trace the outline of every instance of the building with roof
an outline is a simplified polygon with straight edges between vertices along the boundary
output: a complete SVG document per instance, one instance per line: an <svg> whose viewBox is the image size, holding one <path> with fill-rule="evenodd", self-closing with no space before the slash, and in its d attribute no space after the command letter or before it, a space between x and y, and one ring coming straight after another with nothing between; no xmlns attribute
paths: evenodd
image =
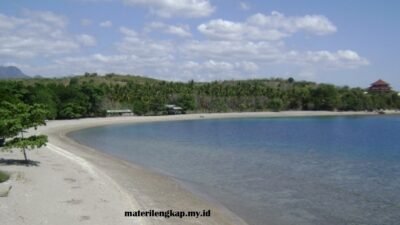
<svg viewBox="0 0 400 225"><path fill-rule="evenodd" d="M391 90L391 88L389 84L389 83L386 82L380 79L378 80L371 84L371 85L368 89L369 92L387 92Z"/></svg>
<svg viewBox="0 0 400 225"><path fill-rule="evenodd" d="M108 117L113 116L132 116L135 114L131 111L133 110L127 109L120 109L118 110L108 110L107 109L106 114Z"/></svg>
<svg viewBox="0 0 400 225"><path fill-rule="evenodd" d="M178 114L184 114L185 112L182 107L177 106L172 104L166 104L165 107L167 114L171 115Z"/></svg>

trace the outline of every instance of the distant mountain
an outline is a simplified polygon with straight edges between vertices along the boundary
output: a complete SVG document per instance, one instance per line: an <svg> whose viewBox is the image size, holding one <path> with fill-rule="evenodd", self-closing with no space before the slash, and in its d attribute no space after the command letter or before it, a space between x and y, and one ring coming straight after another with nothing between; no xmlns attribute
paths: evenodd
<svg viewBox="0 0 400 225"><path fill-rule="evenodd" d="M30 78L30 77L26 75L18 68L14 66L0 66L0 79L19 79Z"/></svg>

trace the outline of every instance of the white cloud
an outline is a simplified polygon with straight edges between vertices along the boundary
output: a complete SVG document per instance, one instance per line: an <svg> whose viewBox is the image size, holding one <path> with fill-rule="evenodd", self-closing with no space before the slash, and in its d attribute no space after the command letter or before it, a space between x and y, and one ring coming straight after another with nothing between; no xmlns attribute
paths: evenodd
<svg viewBox="0 0 400 225"><path fill-rule="evenodd" d="M281 13L274 11L270 15L266 15L259 13L252 16L248 18L247 23L261 27L272 29L278 29L286 32L293 33L300 31L306 31L318 35L324 35L333 33L337 31L336 26L328 19L324 16L320 15L308 15L301 17L288 17Z"/></svg>
<svg viewBox="0 0 400 225"><path fill-rule="evenodd" d="M109 55L99 53L86 57L70 57L58 60L56 64L61 68L74 69L73 73L88 71L105 72L115 72L148 75L161 79L176 80L187 80L192 79L204 81L208 80L237 79L260 77L256 74L266 74L270 72L270 68L278 66L298 68L298 76L304 76L304 71L318 71L326 69L341 69L356 68L361 66L368 65L368 61L352 50L324 51L299 51L287 49L283 41L270 41L250 40L246 38L234 38L223 40L218 39L202 40L185 39L183 42L179 42L151 39L144 33L139 33L132 29L125 27L120 27L122 38L116 45L117 53ZM171 25L155 22L147 25L147 29L159 29L164 30Z"/></svg>
<svg viewBox="0 0 400 225"><path fill-rule="evenodd" d="M187 79L190 78L200 81L220 80L227 79L239 79L244 77L242 76L250 76L256 72L259 68L255 63L247 61L234 63L226 61L206 60L201 62L193 61L188 61L176 67L180 74L183 74Z"/></svg>
<svg viewBox="0 0 400 225"><path fill-rule="evenodd" d="M256 63L247 61L243 61L241 62L237 62L235 63L236 67L241 68L245 71L251 72L255 72L255 71L259 70L259 66Z"/></svg>
<svg viewBox="0 0 400 225"><path fill-rule="evenodd" d="M67 20L65 17L61 16L49 11L38 11L24 10L23 14L27 17L33 20L39 21L47 24L52 25L56 27L65 27L67 24Z"/></svg>
<svg viewBox="0 0 400 225"><path fill-rule="evenodd" d="M167 58L172 57L172 53L173 47L171 42L167 41L156 41L146 38L142 37L133 30L125 27L121 27L120 32L124 35L123 40L116 44L117 49L120 53L132 55L136 57L141 57L145 59L148 58Z"/></svg>
<svg viewBox="0 0 400 225"><path fill-rule="evenodd" d="M66 18L47 11L34 11L24 10L21 18L0 14L0 25L1 29L0 36L0 58L3 57L31 58L37 56L47 57L53 55L75 52L79 50L80 46L66 30L67 22L68 22Z"/></svg>
<svg viewBox="0 0 400 225"><path fill-rule="evenodd" d="M191 59L195 58L200 59L205 59L209 58L227 61L239 62L249 60L256 63L260 68L260 65L271 64L293 65L308 66L313 65L317 67L326 66L333 68L354 68L367 65L369 64L368 60L360 56L355 52L351 50L339 50L335 52L325 51L312 51L300 52L292 50L288 50L283 42L255 42L249 41L245 42L241 41L191 41L182 46L181 50L181 54Z"/></svg>
<svg viewBox="0 0 400 225"><path fill-rule="evenodd" d="M198 30L209 37L225 39L241 39L244 32L244 28L243 24L220 19L215 19L217 20L212 20L205 24L201 24L198 26Z"/></svg>
<svg viewBox="0 0 400 225"><path fill-rule="evenodd" d="M190 31L190 27L187 25L170 25L160 22L152 22L145 27L145 32L150 32L154 30L158 30L163 32L166 33L178 36L184 38L189 37L193 36L192 35Z"/></svg>
<svg viewBox="0 0 400 225"><path fill-rule="evenodd" d="M76 40L77 38L78 42L85 46L95 46L96 44L96 40L93 36L86 34L82 34L77 36L76 35Z"/></svg>
<svg viewBox="0 0 400 225"><path fill-rule="evenodd" d="M280 13L276 12L272 12L270 17L260 13L253 15L243 22L236 22L220 19L215 19L199 25L198 31L210 38L226 40L262 40L267 41L280 40L290 36L294 33L301 31L306 31L318 35L323 35L335 32L337 29L326 17L318 15L307 15L303 17L287 17Z"/></svg>
<svg viewBox="0 0 400 225"><path fill-rule="evenodd" d="M126 36L117 46L120 51L116 54L107 55L99 53L88 56L68 57L54 61L57 67L56 71L67 71L74 74L81 74L86 71L92 71L102 73L114 72L132 74L150 75L155 78L171 80L187 80L194 79L200 81L204 81L228 79L242 79L260 77L260 74L271 74L271 67L277 66L290 67L297 66L292 75L305 76L305 71L313 71L313 75L328 69L343 69L354 68L368 64L365 58L351 56L349 61L349 56L356 53L352 51L348 52L341 50L334 52L325 51L307 52L286 51L283 47L269 46L265 43L249 43L244 47L235 42L221 42L217 41L197 42L183 48L178 48L170 42L158 42L137 36ZM180 53L184 55L179 57Z"/></svg>
<svg viewBox="0 0 400 225"><path fill-rule="evenodd" d="M120 29L119 29L121 33L127 36L137 36L137 33L132 29L131 29L124 27L120 27Z"/></svg>
<svg viewBox="0 0 400 225"><path fill-rule="evenodd" d="M355 51L349 50L327 51L328 50L314 51L299 51L288 49L285 44L284 40L295 33L303 31L316 35L326 35L337 31L336 26L324 16L320 15L306 15L302 17L289 17L277 12L272 12L271 15L256 14L241 22L236 22L220 19L214 19L202 24L197 27L198 31L209 39L203 40L192 40L181 45L180 54L191 62L211 60L215 62L227 62L234 66L236 70L240 71L244 74L249 71L255 72L267 69L271 66L286 65L293 67L304 68L313 68L313 70L358 68L369 64L368 60L360 56ZM232 74L226 67L218 66L213 67ZM210 68L202 64L198 64L204 68Z"/></svg>
<svg viewBox="0 0 400 225"><path fill-rule="evenodd" d="M85 56L66 57L54 60L54 66L46 69L53 71L57 74L60 70L65 71L70 74L82 74L85 72L97 72L101 74L115 72L113 73L129 74L146 75L163 79L173 79L172 77L168 77L173 70L174 66L168 58L148 56L146 57L142 54L139 56L129 53L123 53L107 55L99 53ZM65 74L64 71L61 75Z"/></svg>
<svg viewBox="0 0 400 225"><path fill-rule="evenodd" d="M109 28L107 27L112 27L112 25L113 25L111 21L107 20L108 21L101 22L99 25L99 26Z"/></svg>
<svg viewBox="0 0 400 225"><path fill-rule="evenodd" d="M190 37L191 35L190 31L189 31L188 27L182 26L168 26L167 30L165 31L168 33L176 35L182 37Z"/></svg>
<svg viewBox="0 0 400 225"><path fill-rule="evenodd" d="M355 52L351 50L339 50L337 53L337 54L339 57L339 58L352 61L359 61L361 59L359 55Z"/></svg>
<svg viewBox="0 0 400 225"><path fill-rule="evenodd" d="M113 49L109 53L99 52L95 54L83 55L81 49L85 46L96 46L96 39L88 34L71 34L68 30L68 19L50 12L29 12L20 17L14 17L0 14L0 60L7 62L19 63L31 74L56 74L61 75L91 72L106 73L111 72L148 75L161 79L176 80L189 80L242 79L256 76L260 74L271 74L271 68L278 67L284 68L291 67L293 76L297 70L299 75L305 75L305 71L311 71L315 74L322 70L331 69L344 70L364 66L369 64L368 60L353 50L338 50L300 51L287 47L284 41L296 32L306 32L317 35L323 35L334 33L337 29L326 17L322 16L307 15L302 17L291 17L275 12L270 15L256 14L243 21L236 22L220 19L214 19L198 25L197 30L203 35L198 38L192 34L188 25L180 24L169 24L162 22L154 22L136 30L126 27L119 27L120 40L111 45ZM148 35L149 32L160 32L181 37L182 39L170 38L165 40L163 35ZM37 58L41 65L46 60L53 59L46 65L35 66L28 63L29 58L33 61ZM149 0L150 4L159 1ZM160 9L152 5L153 10Z"/></svg>
<svg viewBox="0 0 400 225"><path fill-rule="evenodd" d="M25 20L0 14L0 28L3 32L3 30L7 30L15 28L18 25L25 22Z"/></svg>
<svg viewBox="0 0 400 225"><path fill-rule="evenodd" d="M349 68L353 68L361 66L368 65L369 61L365 58L361 57L355 52L351 50L339 50L335 52L323 51L310 51L306 52L303 58L303 60L307 63L323 63L333 67Z"/></svg>
<svg viewBox="0 0 400 225"><path fill-rule="evenodd" d="M132 29L125 27L120 27L118 31L122 34L122 38L119 42L115 44L116 52L111 54L98 53L85 56L71 56L60 58L54 60L54 66L43 69L58 74L60 70L68 74L81 74L87 71L102 73L108 73L110 72L132 74L149 75L165 79L171 79L168 75L172 73L176 67L176 62L173 55L174 51L174 47L171 42L165 41L156 41L144 36Z"/></svg>
<svg viewBox="0 0 400 225"><path fill-rule="evenodd" d="M217 20L212 20L207 23L198 25L198 30L203 34L209 37L209 38L213 38L225 40L262 40L271 41L283 39L289 35L276 29L266 29L259 27L253 26L243 23L229 21L220 19L215 19Z"/></svg>
<svg viewBox="0 0 400 225"><path fill-rule="evenodd" d="M206 17L212 14L215 9L208 0L124 0L125 4L136 6L136 5L143 6L150 9L150 13L151 12L161 17L190 17L188 18L195 17Z"/></svg>
<svg viewBox="0 0 400 225"><path fill-rule="evenodd" d="M195 57L202 58L208 58L222 60L229 60L227 59L238 61L255 60L268 62L272 63L280 60L282 56L282 47L283 43L259 42L228 41L192 41L188 42L181 47L182 54L189 58Z"/></svg>
<svg viewBox="0 0 400 225"><path fill-rule="evenodd" d="M230 70L234 69L234 65L228 62L221 61L219 62L213 60L209 60L204 63L203 64L204 67L209 70L219 71L224 70Z"/></svg>

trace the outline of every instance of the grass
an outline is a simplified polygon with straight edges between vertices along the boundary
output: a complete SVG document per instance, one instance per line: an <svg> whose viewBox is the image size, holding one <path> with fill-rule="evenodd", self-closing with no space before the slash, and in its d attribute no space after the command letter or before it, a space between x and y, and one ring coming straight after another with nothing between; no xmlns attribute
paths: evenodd
<svg viewBox="0 0 400 225"><path fill-rule="evenodd" d="M0 183L4 182L8 180L10 176L6 173L2 171L0 171Z"/></svg>

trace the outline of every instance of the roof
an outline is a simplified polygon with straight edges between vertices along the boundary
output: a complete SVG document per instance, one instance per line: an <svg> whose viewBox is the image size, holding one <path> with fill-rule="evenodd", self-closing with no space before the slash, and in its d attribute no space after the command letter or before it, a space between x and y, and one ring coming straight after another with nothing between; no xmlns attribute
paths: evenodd
<svg viewBox="0 0 400 225"><path fill-rule="evenodd" d="M131 113L133 112L129 109L122 109L118 110L107 110L107 113Z"/></svg>
<svg viewBox="0 0 400 225"><path fill-rule="evenodd" d="M380 79L378 80L371 84L371 85L375 86L376 85L390 85L388 83Z"/></svg>
<svg viewBox="0 0 400 225"><path fill-rule="evenodd" d="M183 110L183 108L175 105L173 104L167 104L164 106L168 109L179 110Z"/></svg>

